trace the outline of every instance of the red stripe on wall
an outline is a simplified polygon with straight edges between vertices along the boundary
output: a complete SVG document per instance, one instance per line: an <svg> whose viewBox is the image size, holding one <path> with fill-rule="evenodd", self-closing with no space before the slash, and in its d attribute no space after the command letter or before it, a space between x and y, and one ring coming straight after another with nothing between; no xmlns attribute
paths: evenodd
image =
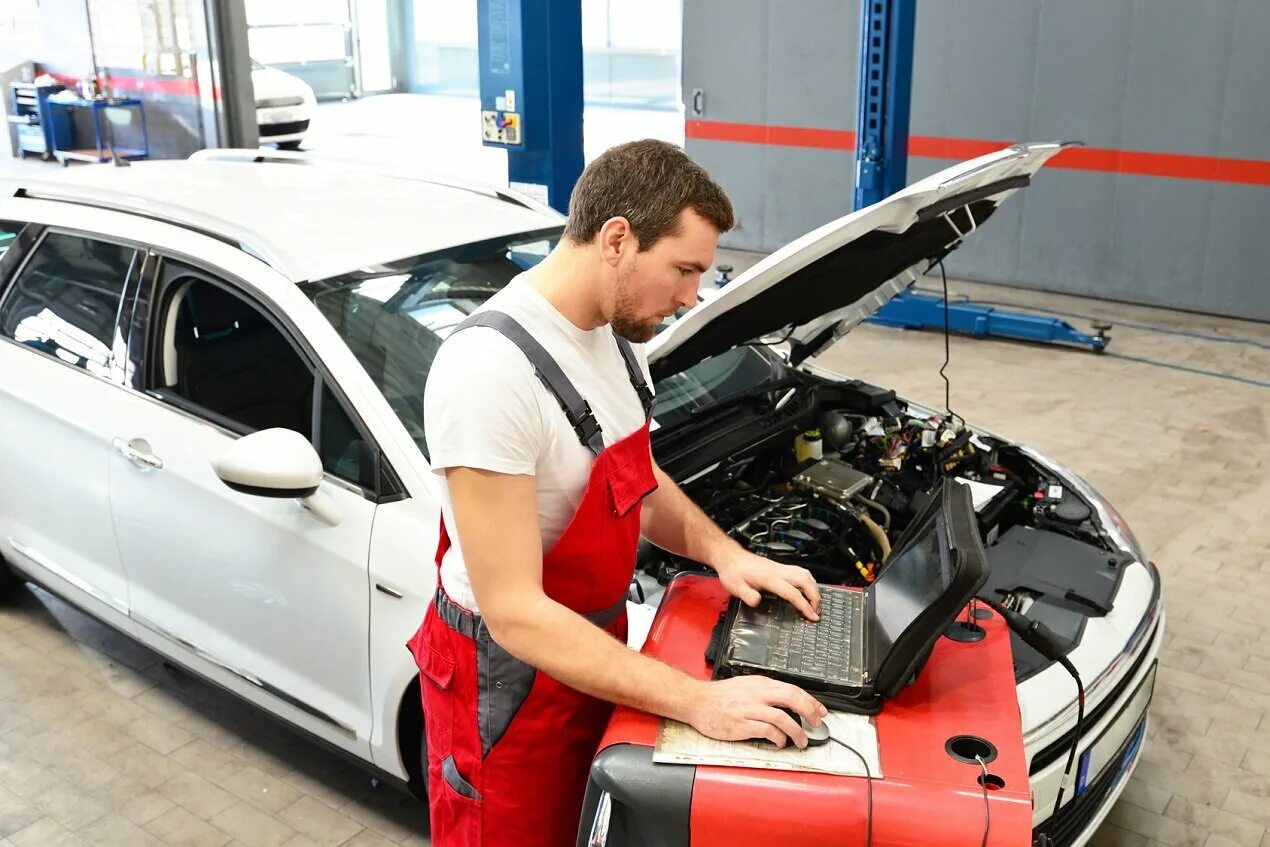
<svg viewBox="0 0 1270 847"><path fill-rule="evenodd" d="M180 77L130 76L108 74L106 78L107 85L114 95L124 95L141 93L196 97L200 94L197 79ZM61 83L74 88L78 87L79 78L69 74L55 73L51 75ZM220 89L216 88L213 92L214 99L220 100Z"/></svg>
<svg viewBox="0 0 1270 847"><path fill-rule="evenodd" d="M1254 185L1270 185L1270 161L1084 147L1073 147L1062 152L1048 163L1047 167L1201 180ZM686 137L698 140L710 140L850 151L855 149L855 133L850 131L692 120L686 121ZM1013 142L928 136L910 136L908 150L909 156L961 160L966 160L1002 149Z"/></svg>
<svg viewBox="0 0 1270 847"><path fill-rule="evenodd" d="M812 148L849 150L854 149L855 139L854 131L722 122L688 120L686 124L686 133L689 138L759 144Z"/></svg>

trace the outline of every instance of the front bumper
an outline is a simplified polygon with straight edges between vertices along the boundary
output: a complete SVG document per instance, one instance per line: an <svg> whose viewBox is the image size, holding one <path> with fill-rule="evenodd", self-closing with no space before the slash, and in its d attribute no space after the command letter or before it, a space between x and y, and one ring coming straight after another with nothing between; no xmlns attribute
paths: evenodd
<svg viewBox="0 0 1270 847"><path fill-rule="evenodd" d="M308 130L312 115L312 109L308 103L298 105L281 107L261 108L256 109L258 132L262 142L294 141L302 139Z"/></svg>
<svg viewBox="0 0 1270 847"><path fill-rule="evenodd" d="M1050 819L1070 740L1062 738L1033 757L1029 776L1035 801L1034 834L1047 833L1056 847L1082 847L1090 840L1125 788L1145 745L1152 685L1158 653L1163 640L1165 618L1161 611L1148 638L1143 639L1139 655L1133 659L1132 670L1123 677L1109 697L1094 707L1079 745L1072 781L1056 821ZM1101 771L1088 773L1088 762L1099 752L1103 760ZM1039 768L1035 763L1047 759Z"/></svg>

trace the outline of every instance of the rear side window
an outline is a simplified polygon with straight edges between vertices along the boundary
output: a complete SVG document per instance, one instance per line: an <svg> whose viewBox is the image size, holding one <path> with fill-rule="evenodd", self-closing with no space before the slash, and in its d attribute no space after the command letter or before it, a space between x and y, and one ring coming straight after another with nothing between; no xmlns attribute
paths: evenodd
<svg viewBox="0 0 1270 847"><path fill-rule="evenodd" d="M26 225L22 223L0 220L0 260L3 260L4 256L15 243L19 234Z"/></svg>
<svg viewBox="0 0 1270 847"><path fill-rule="evenodd" d="M8 291L0 310L0 334L101 376L108 376L112 351L115 347L118 312L125 286L137 255L135 248L66 233L50 233L38 245Z"/></svg>

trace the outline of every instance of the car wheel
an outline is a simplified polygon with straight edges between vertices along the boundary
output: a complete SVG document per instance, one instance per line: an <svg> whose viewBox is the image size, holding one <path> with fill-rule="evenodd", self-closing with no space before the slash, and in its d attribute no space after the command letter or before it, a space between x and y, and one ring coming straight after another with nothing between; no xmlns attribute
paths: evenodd
<svg viewBox="0 0 1270 847"><path fill-rule="evenodd" d="M277 142L277 146L279 150L300 151L301 140L294 140L292 141L287 141Z"/></svg>
<svg viewBox="0 0 1270 847"><path fill-rule="evenodd" d="M428 803L428 754L426 732L421 734L420 745L420 769L421 777L419 781L419 788L415 793L423 802Z"/></svg>
<svg viewBox="0 0 1270 847"><path fill-rule="evenodd" d="M0 601L13 594L22 586L24 582L9 566L1 557L0 560Z"/></svg>

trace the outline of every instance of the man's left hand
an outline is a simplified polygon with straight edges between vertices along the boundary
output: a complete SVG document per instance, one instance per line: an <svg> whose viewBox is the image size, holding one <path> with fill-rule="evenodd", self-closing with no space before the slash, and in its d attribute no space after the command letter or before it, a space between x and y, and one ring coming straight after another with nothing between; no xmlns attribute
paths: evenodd
<svg viewBox="0 0 1270 847"><path fill-rule="evenodd" d="M757 606L761 600L761 592L767 592L776 595L788 601L810 621L819 621L818 609L820 602L819 592L812 574L805 568L777 563L742 549L737 548L724 560L714 565L722 584L729 592L751 607Z"/></svg>

